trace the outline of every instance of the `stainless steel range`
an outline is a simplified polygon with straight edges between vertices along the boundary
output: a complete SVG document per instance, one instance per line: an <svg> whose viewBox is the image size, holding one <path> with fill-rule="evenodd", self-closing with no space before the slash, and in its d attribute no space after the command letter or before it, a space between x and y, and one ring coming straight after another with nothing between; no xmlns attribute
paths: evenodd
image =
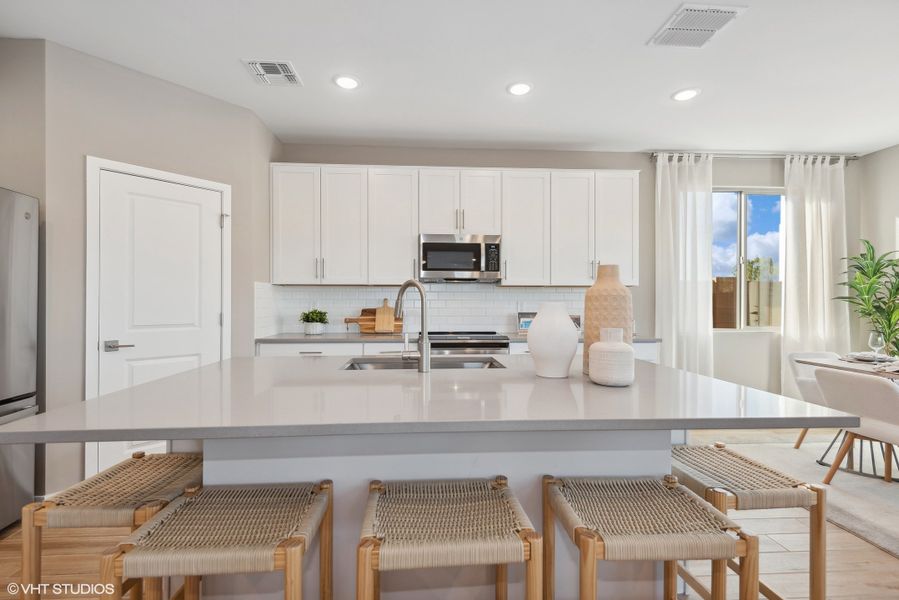
<svg viewBox="0 0 899 600"><path fill-rule="evenodd" d="M431 350L431 355L484 354L509 354L510 338L494 331L431 331L428 335L430 340Z"/></svg>

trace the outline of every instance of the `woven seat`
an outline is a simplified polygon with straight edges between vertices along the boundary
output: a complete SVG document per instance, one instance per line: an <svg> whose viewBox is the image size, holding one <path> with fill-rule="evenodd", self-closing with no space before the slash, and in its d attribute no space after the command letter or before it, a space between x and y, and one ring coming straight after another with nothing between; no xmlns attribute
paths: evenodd
<svg viewBox="0 0 899 600"><path fill-rule="evenodd" d="M553 568L554 522L556 517L581 554L580 590L581 600L592 600L596 593L596 560L648 560L665 562L665 598L675 598L676 561L689 559L720 560L740 557L747 565L743 570L740 598L757 598L757 591L758 539L742 532L739 526L677 481L676 477L668 476L664 480L575 477L571 478L544 477L544 531L546 550L544 559L545 599L551 600L554 594Z"/></svg>
<svg viewBox="0 0 899 600"><path fill-rule="evenodd" d="M526 562L528 598L536 598L539 593L542 544L530 521L503 477L491 479L373 482L364 518L360 545L358 598L374 598L377 594L377 573L381 571L458 566L497 565L497 589L505 588L507 563Z"/></svg>
<svg viewBox="0 0 899 600"><path fill-rule="evenodd" d="M721 488L733 494L736 500L735 508L742 510L801 507L807 508L816 504L816 494L803 482L726 448L722 443L715 446L677 446L672 449L672 472L685 485L703 498L708 489Z"/></svg>
<svg viewBox="0 0 899 600"><path fill-rule="evenodd" d="M299 598L301 593L302 559L305 549L321 528L326 534L322 534L322 595L326 598L330 596L331 482L262 486L212 486L189 491L171 503L106 555L101 573L114 574L103 581L121 589L121 578L159 578L173 576L186 576L186 586L197 588L202 575L286 571L285 598Z"/></svg>
<svg viewBox="0 0 899 600"><path fill-rule="evenodd" d="M186 487L200 485L202 478L202 454L148 454L137 452L129 458L51 497L45 502L26 505L22 510L22 584L38 584L41 578L41 544L43 528L138 527L172 500L180 495ZM37 586L26 586L25 598L38 598Z"/></svg>
<svg viewBox="0 0 899 600"><path fill-rule="evenodd" d="M826 596L826 542L825 491L820 487L810 485L729 449L722 442L710 446L675 446L672 450L672 473L694 492L707 500L721 512L726 513L730 509L749 510L785 508L808 508L810 517L809 573L810 581L810 600L823 600ZM776 592L762 583L760 587L762 594L772 600L781 599ZM727 564L720 562L713 566L713 572L726 570ZM723 598L724 589L717 596Z"/></svg>

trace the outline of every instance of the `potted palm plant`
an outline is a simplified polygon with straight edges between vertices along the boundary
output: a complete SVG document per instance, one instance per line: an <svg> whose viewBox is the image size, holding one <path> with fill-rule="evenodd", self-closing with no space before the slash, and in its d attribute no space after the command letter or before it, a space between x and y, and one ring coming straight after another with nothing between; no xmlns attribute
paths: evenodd
<svg viewBox="0 0 899 600"><path fill-rule="evenodd" d="M865 250L859 255L848 257L847 281L842 284L848 287L851 293L837 298L850 304L856 314L869 322L873 330L883 336L885 353L894 356L899 354L899 259L895 258L896 251L878 255L869 240L861 240Z"/></svg>
<svg viewBox="0 0 899 600"><path fill-rule="evenodd" d="M306 312L303 312L300 317L300 321L304 324L304 331L306 335L321 335L324 331L324 325L328 323L327 312L314 308Z"/></svg>

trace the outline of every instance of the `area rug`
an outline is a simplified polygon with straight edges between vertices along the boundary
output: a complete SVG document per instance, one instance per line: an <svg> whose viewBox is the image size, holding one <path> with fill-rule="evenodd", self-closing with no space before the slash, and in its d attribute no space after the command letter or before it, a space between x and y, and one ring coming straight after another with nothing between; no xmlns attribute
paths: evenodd
<svg viewBox="0 0 899 600"><path fill-rule="evenodd" d="M888 483L882 480L839 471L828 488L828 520L899 558L899 481ZM793 448L792 442L782 441L771 443L738 443L739 439L728 440L725 432L691 432L690 443L709 443L715 439L727 442L729 447L750 457L810 483L820 483L828 469L816 462L827 447L832 433L814 436L813 441L806 441L799 450ZM882 460L878 465L878 472L882 473Z"/></svg>

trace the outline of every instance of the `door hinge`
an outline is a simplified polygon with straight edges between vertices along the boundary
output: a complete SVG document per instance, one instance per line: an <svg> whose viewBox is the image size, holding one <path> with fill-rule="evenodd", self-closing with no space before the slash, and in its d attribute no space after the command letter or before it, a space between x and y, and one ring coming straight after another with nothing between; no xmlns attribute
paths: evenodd
<svg viewBox="0 0 899 600"><path fill-rule="evenodd" d="M224 213L223 212L220 216L220 228L224 229L225 225L225 219L230 217L230 214Z"/></svg>

